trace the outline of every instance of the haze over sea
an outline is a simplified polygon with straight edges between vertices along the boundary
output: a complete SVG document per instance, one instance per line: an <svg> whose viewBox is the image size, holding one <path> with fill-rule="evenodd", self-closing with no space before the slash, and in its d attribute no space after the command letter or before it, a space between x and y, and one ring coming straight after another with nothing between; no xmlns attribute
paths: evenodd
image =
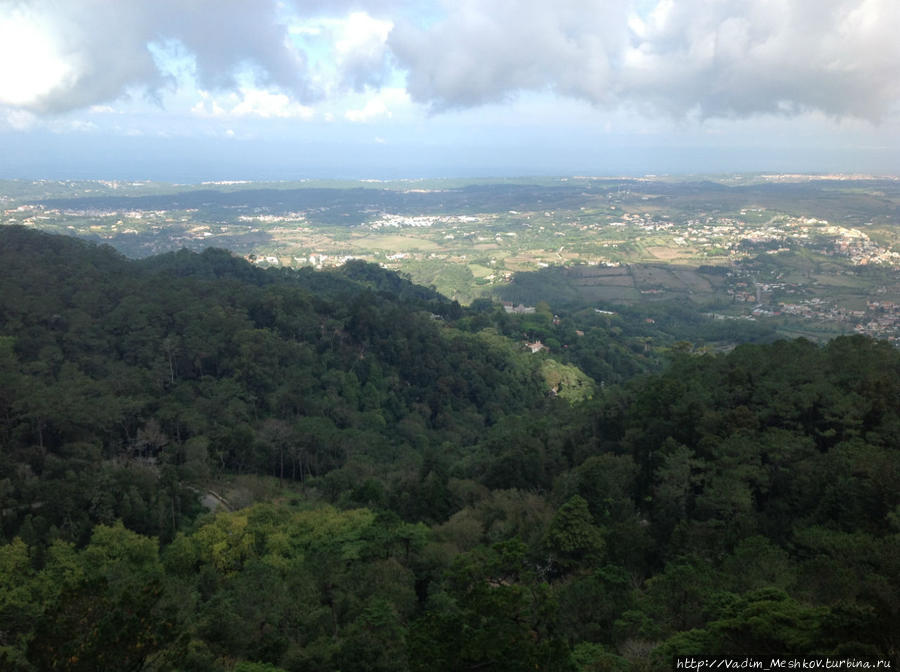
<svg viewBox="0 0 900 672"><path fill-rule="evenodd" d="M38 138L13 136L7 138L4 161L0 166L0 179L89 179L150 180L181 183L196 183L212 180L241 180L268 181L309 179L401 179L573 175L634 176L764 172L900 174L900 153L874 148L854 152L852 158L839 148L807 148L801 156L793 149L776 150L747 147L608 147L592 152L567 147L432 147L424 154L411 143L404 146L343 147L338 144L310 143L287 148L269 140L224 144L217 140L195 139L109 139L85 136Z"/></svg>

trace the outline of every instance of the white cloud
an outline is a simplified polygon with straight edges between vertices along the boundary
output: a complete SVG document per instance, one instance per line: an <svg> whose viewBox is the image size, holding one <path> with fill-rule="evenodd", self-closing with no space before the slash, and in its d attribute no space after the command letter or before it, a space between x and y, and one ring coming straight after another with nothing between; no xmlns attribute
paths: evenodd
<svg viewBox="0 0 900 672"><path fill-rule="evenodd" d="M26 110L16 109L6 109L0 108L0 112L4 121L4 125L8 128L18 131L23 131L32 128L37 122L36 116Z"/></svg>
<svg viewBox="0 0 900 672"><path fill-rule="evenodd" d="M792 0L729 1L714 3L699 0L662 1L648 19L643 33L625 53L618 83L621 95L679 116L694 110L702 116L739 117L762 113L793 114L816 109L831 115L878 119L900 98L900 82L896 76L900 63L900 46L895 33L900 21L900 5L892 0L821 0L815 3Z"/></svg>
<svg viewBox="0 0 900 672"><path fill-rule="evenodd" d="M601 4L591 0L493 0L456 0L446 3L444 18L426 27L400 21L387 40L402 67L407 70L409 90L414 99L438 110L507 101L519 91L551 91L606 107L624 106L677 117L743 117L760 114L793 115L816 109L830 116L878 119L894 108L900 99L900 42L895 35L900 22L900 3L891 0L659 0L650 11L636 0L613 0Z"/></svg>
<svg viewBox="0 0 900 672"><path fill-rule="evenodd" d="M408 88L414 100L428 103L437 110L506 101L519 90L550 90L598 101L605 99L614 60L626 42L627 4L624 0L600 3L589 0L558 0L551 3L544 0L459 0L445 5L446 17L425 29L407 22L399 22L389 37L388 43L400 64L408 70Z"/></svg>
<svg viewBox="0 0 900 672"><path fill-rule="evenodd" d="M61 134L66 133L91 133L98 130L98 126L94 122L79 119L63 120L60 119L49 122L48 127L52 132Z"/></svg>
<svg viewBox="0 0 900 672"><path fill-rule="evenodd" d="M242 101L233 114L266 117L308 117L307 105L331 95L382 87L390 73L387 37L394 23L360 9L365 3L384 11L392 3L306 0L257 0L253 2L212 0L151 0L59 2L55 0L0 0L5 10L0 14L0 62L23 65L0 68L0 103L42 115L93 107L96 112L126 97L147 97L159 104L187 90L241 93ZM247 73L251 73L251 88L267 91L269 95L247 96ZM221 110L202 100L198 112L216 115ZM291 104L272 96L284 94Z"/></svg>
<svg viewBox="0 0 900 672"><path fill-rule="evenodd" d="M57 87L62 86L73 77L73 69L60 51L59 41L52 24L45 24L40 12L26 6L15 6L7 13L0 15L0 63L5 64L0 70L0 104L22 106L27 104Z"/></svg>
<svg viewBox="0 0 900 672"><path fill-rule="evenodd" d="M266 119L281 118L279 119L293 118L308 120L316 116L313 108L293 102L287 94L259 89L242 89L238 92L232 92L222 96L215 96L209 92L200 91L201 100L190 110L196 116L212 118L233 118L252 117Z"/></svg>
<svg viewBox="0 0 900 672"><path fill-rule="evenodd" d="M281 118L290 118L311 119L314 115L313 108L294 102L285 94L262 90L242 91L243 99L231 110L230 115L240 117Z"/></svg>
<svg viewBox="0 0 900 672"><path fill-rule="evenodd" d="M322 33L322 27L317 25L291 24L288 28L288 32L290 35L317 36Z"/></svg>
<svg viewBox="0 0 900 672"><path fill-rule="evenodd" d="M239 70L250 63L266 86L281 89L299 101L310 101L317 96L310 88L304 54L296 50L289 41L286 26L280 21L275 0L252 2L221 2L217 0L192 0L189 4L173 0L130 0L126 2L87 0L60 3L53 0L20 0L0 18L0 63L25 63L27 68L3 68L0 77L0 101L39 113L57 113L109 102L136 88L157 96L164 87L173 83L172 74L154 58L154 45L177 45L193 59L194 76L202 88L219 90L236 89Z"/></svg>
<svg viewBox="0 0 900 672"><path fill-rule="evenodd" d="M392 73L387 38L393 26L393 20L373 17L365 11L357 10L343 16L333 12L327 15L294 15L287 30L299 49L303 49L309 58L312 79L324 90L334 93L350 91L361 92L369 88L378 88L386 82Z"/></svg>
<svg viewBox="0 0 900 672"><path fill-rule="evenodd" d="M341 74L342 83L359 92L369 85L381 85L387 71L386 61L387 53L387 39L394 22L376 19L363 12L353 12L341 24L335 46L338 68Z"/></svg>
<svg viewBox="0 0 900 672"><path fill-rule="evenodd" d="M0 68L0 105L43 117L84 108L106 113L112 101L145 96L206 117L311 118L313 103L354 122L391 118L410 103L390 98L401 67L411 99L435 111L507 103L525 92L586 101L596 108L680 119L739 118L762 115L793 116L817 111L831 118L885 119L900 108L900 39L900 2L896 0L489 0L433 0L424 4L403 0L190 0L78 0L0 0L0 63L17 66ZM18 126L34 123L20 114ZM354 94L368 97L354 105ZM210 92L197 102L197 91Z"/></svg>
<svg viewBox="0 0 900 672"><path fill-rule="evenodd" d="M393 22L374 18L363 12L352 12L342 23L341 34L335 45L337 52L343 57L356 53L365 53L379 55L383 51L384 45L393 26Z"/></svg>
<svg viewBox="0 0 900 672"><path fill-rule="evenodd" d="M368 98L362 107L348 110L344 113L344 118L351 122L360 123L370 122L375 120L392 118L398 110L408 109L411 103L409 96L403 89L395 88L386 88Z"/></svg>
<svg viewBox="0 0 900 672"><path fill-rule="evenodd" d="M377 118L386 117L390 117L391 113L382 99L373 99L367 103L363 108L348 110L345 113L345 118L350 121L355 122L367 122Z"/></svg>

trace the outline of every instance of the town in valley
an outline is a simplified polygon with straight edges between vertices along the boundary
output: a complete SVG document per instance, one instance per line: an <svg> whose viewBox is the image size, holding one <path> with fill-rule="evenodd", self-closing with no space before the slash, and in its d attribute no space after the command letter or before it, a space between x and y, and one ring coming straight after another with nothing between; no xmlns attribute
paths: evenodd
<svg viewBox="0 0 900 672"><path fill-rule="evenodd" d="M134 258L180 249L226 248L261 267L330 268L358 258L397 271L466 305L482 297L526 306L545 299L553 309L576 303L614 312L615 306L683 301L711 320L761 321L785 336L824 338L855 332L900 343L900 179L859 175L755 175L720 176L570 177L536 179L253 182L215 182L196 185L103 181L7 181L0 183L1 221L104 242Z"/></svg>

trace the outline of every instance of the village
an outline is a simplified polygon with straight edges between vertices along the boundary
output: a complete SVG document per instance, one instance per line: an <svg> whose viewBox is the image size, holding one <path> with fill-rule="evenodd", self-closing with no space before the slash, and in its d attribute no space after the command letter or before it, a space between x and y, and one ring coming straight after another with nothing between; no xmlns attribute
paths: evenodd
<svg viewBox="0 0 900 672"><path fill-rule="evenodd" d="M653 301L671 299L675 290L698 305L715 304L714 314L750 319L781 318L896 340L900 334L900 257L894 223L873 210L872 221L837 221L760 205L727 209L708 202L691 207L667 207L657 196L638 193L633 186L594 192L584 191L570 203L548 207L540 195L512 210L498 199L496 207L474 206L465 198L454 211L451 191L435 191L444 208L428 206L427 212L373 205L367 193L353 192L346 203L311 207L255 205L231 198L226 205L203 191L203 199L173 197L168 204L125 199L126 204L29 202L4 197L0 221L83 237L112 245L128 256L141 257L186 247L197 251L209 246L229 249L259 267L332 268L358 258L399 272L465 303L510 284L516 274L557 267L614 269L591 280L593 286L609 286L605 294L611 301ZM653 268L669 268L668 277L685 281L678 288ZM649 272L629 273L645 266Z"/></svg>

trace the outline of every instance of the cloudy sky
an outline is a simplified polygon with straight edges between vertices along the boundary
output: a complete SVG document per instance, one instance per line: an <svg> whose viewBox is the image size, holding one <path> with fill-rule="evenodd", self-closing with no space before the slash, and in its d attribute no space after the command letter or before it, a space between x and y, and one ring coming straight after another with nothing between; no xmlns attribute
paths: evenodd
<svg viewBox="0 0 900 672"><path fill-rule="evenodd" d="M293 179L303 177L375 177L684 173L736 171L900 172L900 4L896 0L241 0L0 0L0 177L204 179Z"/></svg>

